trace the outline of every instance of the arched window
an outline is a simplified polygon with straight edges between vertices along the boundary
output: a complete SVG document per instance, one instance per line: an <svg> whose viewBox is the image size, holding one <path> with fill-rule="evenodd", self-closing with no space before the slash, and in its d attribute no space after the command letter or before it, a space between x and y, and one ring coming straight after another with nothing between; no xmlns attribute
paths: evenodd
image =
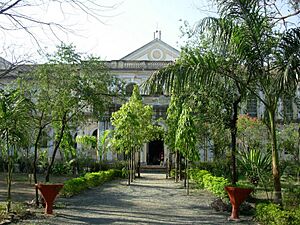
<svg viewBox="0 0 300 225"><path fill-rule="evenodd" d="M125 90L126 96L131 96L135 85L137 84L133 83L128 83L130 84L126 85L126 86Z"/></svg>

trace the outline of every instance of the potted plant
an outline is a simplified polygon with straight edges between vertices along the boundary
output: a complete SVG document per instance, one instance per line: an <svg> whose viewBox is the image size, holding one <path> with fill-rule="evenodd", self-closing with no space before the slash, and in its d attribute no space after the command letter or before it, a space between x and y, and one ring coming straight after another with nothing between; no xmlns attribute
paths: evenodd
<svg viewBox="0 0 300 225"><path fill-rule="evenodd" d="M230 215L229 220L239 220L239 208L242 203L243 203L253 190L253 188L249 186L241 186L237 185L233 186L225 186L225 190L227 191L232 207L231 217Z"/></svg>
<svg viewBox="0 0 300 225"><path fill-rule="evenodd" d="M45 214L53 214L53 204L55 199L59 192L63 187L65 185L61 184L44 184L38 183L40 184L36 184L36 186L39 190L41 192L42 196L45 201L46 204L45 209Z"/></svg>

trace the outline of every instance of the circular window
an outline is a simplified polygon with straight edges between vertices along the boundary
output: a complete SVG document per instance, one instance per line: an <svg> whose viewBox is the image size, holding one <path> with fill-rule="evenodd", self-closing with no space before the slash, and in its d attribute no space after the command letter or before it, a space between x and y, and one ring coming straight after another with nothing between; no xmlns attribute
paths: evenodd
<svg viewBox="0 0 300 225"><path fill-rule="evenodd" d="M163 59L164 54L163 53L160 49L155 49L151 51L151 58L155 60L159 60Z"/></svg>

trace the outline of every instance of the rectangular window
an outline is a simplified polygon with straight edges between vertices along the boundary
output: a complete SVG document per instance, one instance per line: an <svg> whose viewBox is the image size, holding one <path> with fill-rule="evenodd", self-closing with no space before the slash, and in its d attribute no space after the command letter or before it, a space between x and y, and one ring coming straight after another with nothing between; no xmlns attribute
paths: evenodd
<svg viewBox="0 0 300 225"><path fill-rule="evenodd" d="M247 114L251 117L257 117L257 97L252 95L253 96L249 96L247 100Z"/></svg>
<svg viewBox="0 0 300 225"><path fill-rule="evenodd" d="M284 98L283 101L283 114L284 120L289 121L291 121L293 118L293 100L290 98Z"/></svg>

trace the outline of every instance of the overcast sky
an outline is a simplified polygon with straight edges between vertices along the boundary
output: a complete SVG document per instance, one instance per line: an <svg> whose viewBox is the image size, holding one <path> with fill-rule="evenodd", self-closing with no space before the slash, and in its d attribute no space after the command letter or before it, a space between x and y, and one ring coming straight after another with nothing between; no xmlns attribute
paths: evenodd
<svg viewBox="0 0 300 225"><path fill-rule="evenodd" d="M21 56L41 63L46 58L37 53L43 48L43 53L53 53L56 47L61 41L74 44L79 52L98 56L105 60L117 60L128 54L147 43L153 40L153 33L157 30L161 30L162 34L162 40L175 48L179 50L185 40L181 36L180 26L187 20L192 25L206 16L213 15L210 1L200 0L77 0L86 3L93 2L101 6L117 6L112 9L93 5L87 5L91 8L97 8L98 20L93 17L86 14L81 10L69 6L67 2L72 1L63 1L61 5L58 1L32 0L23 1L14 10L25 15L29 15L40 21L50 21L55 22L63 26L69 32L63 32L57 27L53 27L53 33L45 27L36 26L36 24L28 24L31 32L36 38L40 46L23 30L12 30L2 29L12 21L0 14L0 56L10 61L14 61L12 55L17 57ZM30 3L41 3L50 2L50 4L41 4L37 6L27 5ZM9 0L3 0L3 2L12 2ZM299 18L297 22L299 25Z"/></svg>
<svg viewBox="0 0 300 225"><path fill-rule="evenodd" d="M91 54L99 56L103 59L108 60L119 59L147 43L153 40L153 34L156 29L161 30L162 34L162 40L179 50L183 42L181 37L180 26L183 25L183 21L186 20L191 24L208 15L207 9L209 9L207 1L197 0L105 0L95 0L98 4L109 5L119 4L114 10L107 10L99 13L104 17L99 17L103 23L102 23L91 17L86 16L83 12L75 11L71 8L64 8L64 16L58 7L36 8L25 8L23 13L31 13L44 20L53 20L70 28L73 32L67 34L56 30L55 32L61 40L67 43L73 43L79 52ZM1 32L0 37L5 48L9 46L13 49L15 55L28 54L38 61L41 57L37 53L38 47L34 40L23 32L15 31L11 32ZM38 40L41 47L50 53L54 51L55 47L59 42L48 30L43 31L39 28L34 28L35 35L38 36ZM5 57L5 53L1 53L1 57Z"/></svg>

